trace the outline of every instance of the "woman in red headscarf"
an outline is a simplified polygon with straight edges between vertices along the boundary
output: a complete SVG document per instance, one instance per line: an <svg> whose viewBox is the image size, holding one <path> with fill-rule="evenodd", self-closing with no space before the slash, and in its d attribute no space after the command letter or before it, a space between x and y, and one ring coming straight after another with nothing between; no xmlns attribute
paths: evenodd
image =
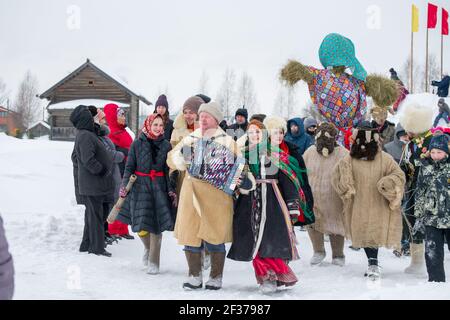
<svg viewBox="0 0 450 320"><path fill-rule="evenodd" d="M119 167L121 176L123 178L125 165L127 160L128 152L133 141L133 139L130 134L126 130L126 115L124 109L120 108L115 104L108 104L104 107L104 111L107 123L110 129L109 137L114 144L117 151L121 151L125 156L124 161L119 163ZM108 231L111 235L122 237L128 239L134 239L134 237L129 234L128 225L116 220L113 224L109 224Z"/></svg>
<svg viewBox="0 0 450 320"><path fill-rule="evenodd" d="M148 267L148 274L159 274L160 250L163 231L173 231L175 223L175 217L176 195L169 182L169 169L166 163L168 153L171 149L170 142L164 138L164 124L162 116L158 114L151 114L146 120L141 134L133 143L130 150L122 182L121 195L127 197L117 219L132 226L132 230L138 234L145 247L143 261L144 265ZM125 187L132 173L136 175L137 179L128 195L126 195Z"/></svg>

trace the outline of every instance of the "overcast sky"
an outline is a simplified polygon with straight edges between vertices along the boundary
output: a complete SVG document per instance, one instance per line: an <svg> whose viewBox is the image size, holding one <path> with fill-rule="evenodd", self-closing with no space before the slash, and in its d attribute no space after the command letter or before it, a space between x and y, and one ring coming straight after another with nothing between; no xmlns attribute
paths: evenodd
<svg viewBox="0 0 450 320"><path fill-rule="evenodd" d="M233 68L239 76L244 70L253 77L261 111L271 113L279 86L278 75L280 69L290 57L320 68L317 51L324 36L332 32L340 33L352 39L355 44L358 58L369 73L377 72L387 75L390 67L400 69L410 52L411 16L411 4L415 3L420 9L421 32L416 35L416 59L424 62L425 46L426 1L390 0L317 0L313 1L291 0L158 0L130 0L126 1L98 0L0 0L0 74L14 98L17 86L26 71L31 70L39 79L40 94L79 66L89 57L97 66L125 78L131 87L151 101L156 101L159 90L169 87L170 110L177 111L186 98L198 92L200 76L204 70L210 78L208 94L215 98L226 67ZM440 11L438 29L430 31L430 52L436 54L440 62ZM445 43L446 71L450 70L450 39L446 36ZM450 8L449 0L439 0L432 3ZM300 87L299 100L305 95L306 89Z"/></svg>

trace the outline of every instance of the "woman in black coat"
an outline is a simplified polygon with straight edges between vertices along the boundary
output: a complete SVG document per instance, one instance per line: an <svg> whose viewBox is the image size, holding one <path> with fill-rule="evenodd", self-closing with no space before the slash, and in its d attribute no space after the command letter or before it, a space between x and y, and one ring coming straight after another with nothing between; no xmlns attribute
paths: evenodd
<svg viewBox="0 0 450 320"><path fill-rule="evenodd" d="M275 291L280 286L292 286L297 282L297 278L286 262L298 259L297 254L291 218L298 217L300 202L298 186L292 181L296 179L285 162L278 161L276 153L283 157L289 156L278 148L269 146L266 138L256 138L257 132L265 129L261 123L252 121L249 126L248 134L249 138L243 153L246 158L251 173L256 179L256 185L249 193L242 190L235 204L233 223L233 242L227 258L238 261L252 261L257 281L263 293L269 293Z"/></svg>
<svg viewBox="0 0 450 320"><path fill-rule="evenodd" d="M121 209L117 219L132 226L133 232L137 232L143 243L145 248L143 261L145 266L148 266L148 274L159 274L159 267L162 232L167 231L173 231L175 223L175 214L174 205L176 201L176 196L169 183L169 170L166 164L167 154L171 149L171 145L164 137L164 128L162 116L153 113L146 120L141 134L138 139L134 141L130 149L122 183L121 196L126 195L125 187L131 175L135 174L137 178Z"/></svg>

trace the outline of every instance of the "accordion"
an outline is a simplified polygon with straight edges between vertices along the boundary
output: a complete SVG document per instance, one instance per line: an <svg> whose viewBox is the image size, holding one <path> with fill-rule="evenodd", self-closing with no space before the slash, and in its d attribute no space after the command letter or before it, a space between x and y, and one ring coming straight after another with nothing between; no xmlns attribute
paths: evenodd
<svg viewBox="0 0 450 320"><path fill-rule="evenodd" d="M233 194L237 186L237 183L245 167L245 159L241 157L237 157L233 152L226 147L212 140L199 139L199 140L195 142L191 150L192 153L191 162L188 172L192 177L206 182L229 195Z"/></svg>

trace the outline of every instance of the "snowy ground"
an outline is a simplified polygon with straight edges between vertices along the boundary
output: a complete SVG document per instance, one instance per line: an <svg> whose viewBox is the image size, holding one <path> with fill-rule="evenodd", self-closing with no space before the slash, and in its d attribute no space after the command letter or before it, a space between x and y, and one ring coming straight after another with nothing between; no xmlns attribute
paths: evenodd
<svg viewBox="0 0 450 320"><path fill-rule="evenodd" d="M42 140L18 140L0 133L0 212L4 219L7 236L14 259L16 272L16 286L15 299L268 299L450 299L450 284L428 284L426 279L404 274L403 269L409 265L409 258L396 258L389 250L381 250L380 255L383 277L380 283L368 283L363 276L367 263L363 251L356 252L346 248L347 264L344 268L331 265L329 256L321 267L311 267L308 263L313 251L306 233L297 231L301 260L290 264L300 280L297 286L269 297L259 294L250 263L242 263L226 260L223 291L215 292L184 292L181 287L187 268L183 253L170 232L164 235L161 262L161 274L157 276L147 275L141 265L142 246L139 240L124 240L107 249L114 255L111 259L77 252L82 234L84 208L75 204L71 163L70 159L73 143ZM447 249L445 258L447 277L450 277L450 255Z"/></svg>

